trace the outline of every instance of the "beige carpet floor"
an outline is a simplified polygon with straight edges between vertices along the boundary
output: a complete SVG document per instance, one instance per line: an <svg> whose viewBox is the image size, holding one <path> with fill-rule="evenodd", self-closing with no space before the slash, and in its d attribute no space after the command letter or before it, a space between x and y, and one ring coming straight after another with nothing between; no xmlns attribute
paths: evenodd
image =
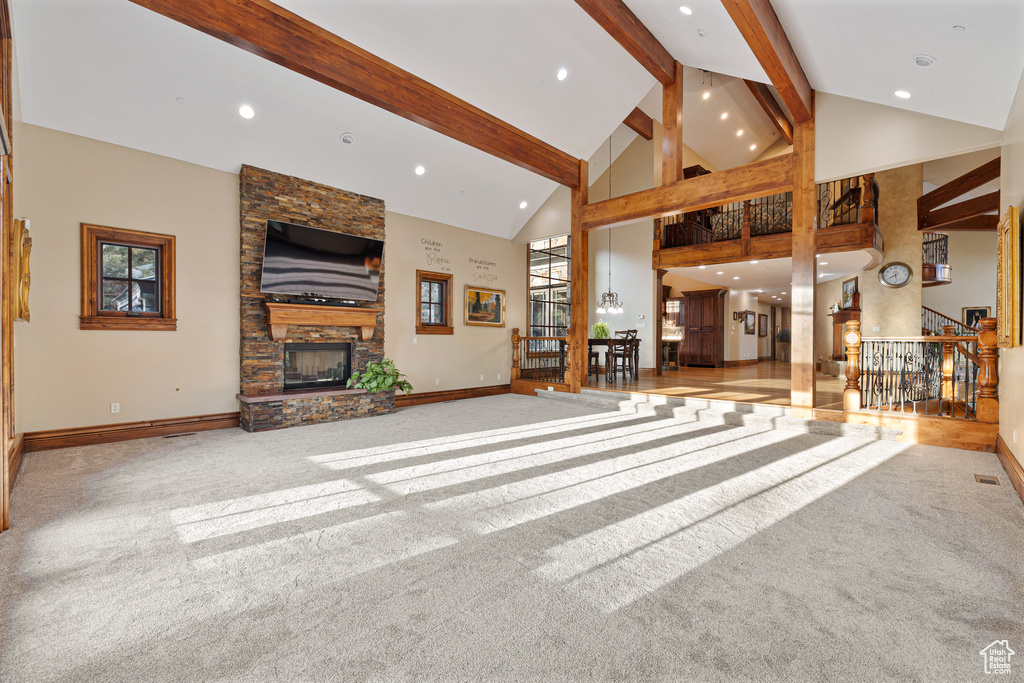
<svg viewBox="0 0 1024 683"><path fill-rule="evenodd" d="M1012 676L1024 676L1024 510L994 455L889 442L693 423L510 395L403 409L393 415L254 435L234 430L27 454L12 499L13 528L0 536L0 681L956 681L987 680L981 649L1004 638L1020 655ZM974 474L998 475L1002 486L977 484Z"/></svg>

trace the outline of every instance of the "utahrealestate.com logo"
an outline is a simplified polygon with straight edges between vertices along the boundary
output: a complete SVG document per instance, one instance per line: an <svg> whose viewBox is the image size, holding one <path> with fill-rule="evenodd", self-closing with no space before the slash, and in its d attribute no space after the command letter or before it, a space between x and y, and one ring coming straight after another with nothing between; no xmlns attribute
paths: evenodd
<svg viewBox="0 0 1024 683"><path fill-rule="evenodd" d="M984 672L987 674L1010 674L1011 670L1011 664L1010 659L1016 653L1010 648L1007 640L996 640L979 652L984 659Z"/></svg>

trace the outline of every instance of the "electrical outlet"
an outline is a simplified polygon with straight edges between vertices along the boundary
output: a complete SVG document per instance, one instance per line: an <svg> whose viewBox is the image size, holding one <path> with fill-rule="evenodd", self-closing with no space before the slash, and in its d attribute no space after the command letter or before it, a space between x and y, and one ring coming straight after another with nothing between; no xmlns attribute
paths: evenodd
<svg viewBox="0 0 1024 683"><path fill-rule="evenodd" d="M480 377L480 381L484 381L484 374L481 374Z"/></svg>
<svg viewBox="0 0 1024 683"><path fill-rule="evenodd" d="M1017 444L1017 430L1013 430L1012 435L1012 440L1013 444Z"/></svg>
<svg viewBox="0 0 1024 683"><path fill-rule="evenodd" d="M498 373L497 376L497 380L500 381L501 379L501 373Z"/></svg>
<svg viewBox="0 0 1024 683"><path fill-rule="evenodd" d="M417 343L417 337L414 336L412 341L413 345L416 345Z"/></svg>
<svg viewBox="0 0 1024 683"><path fill-rule="evenodd" d="M547 390L550 391L554 391L554 387L552 386L548 386Z"/></svg>
<svg viewBox="0 0 1024 683"><path fill-rule="evenodd" d="M118 414L120 411L119 403L111 403L110 406L110 412L113 414Z"/></svg>
<svg viewBox="0 0 1024 683"><path fill-rule="evenodd" d="M645 328L646 324L642 322L638 322L635 326L637 329L641 329Z"/></svg>
<svg viewBox="0 0 1024 683"><path fill-rule="evenodd" d="M873 332L878 332L880 331L880 327L878 326L874 326L873 328Z"/></svg>
<svg viewBox="0 0 1024 683"><path fill-rule="evenodd" d="M435 379L435 385L439 385L440 384L440 380L439 379Z"/></svg>

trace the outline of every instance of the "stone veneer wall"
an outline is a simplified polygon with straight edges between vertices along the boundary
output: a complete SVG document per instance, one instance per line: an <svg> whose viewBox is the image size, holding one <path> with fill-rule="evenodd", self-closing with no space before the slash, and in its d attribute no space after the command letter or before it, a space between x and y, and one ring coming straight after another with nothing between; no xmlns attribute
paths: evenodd
<svg viewBox="0 0 1024 683"><path fill-rule="evenodd" d="M283 388L283 344L269 339L263 302L266 297L259 291L267 219L275 219L313 227L380 239L385 239L385 205L381 200L249 166L243 166L240 173L241 275L240 393L245 396L278 392ZM394 410L394 393L300 398L252 404L241 403L241 426L248 431L259 431L387 413ZM385 268L382 262L377 307L381 309L372 340L360 341L355 327L290 326L286 343L352 342L352 372L363 371L367 363L378 361L384 357L384 334Z"/></svg>

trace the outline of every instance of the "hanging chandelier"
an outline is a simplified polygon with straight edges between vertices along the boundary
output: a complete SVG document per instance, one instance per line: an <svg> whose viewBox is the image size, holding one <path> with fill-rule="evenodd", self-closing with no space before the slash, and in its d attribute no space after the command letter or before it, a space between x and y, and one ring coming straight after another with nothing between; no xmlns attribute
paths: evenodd
<svg viewBox="0 0 1024 683"><path fill-rule="evenodd" d="M617 293L611 290L611 266L612 228L608 228L608 290L601 294L601 300L596 310L597 313L602 315L606 313L613 314L621 314L623 309ZM611 135L608 142L609 151L608 182L608 198L611 199L612 195L611 175L612 169Z"/></svg>

